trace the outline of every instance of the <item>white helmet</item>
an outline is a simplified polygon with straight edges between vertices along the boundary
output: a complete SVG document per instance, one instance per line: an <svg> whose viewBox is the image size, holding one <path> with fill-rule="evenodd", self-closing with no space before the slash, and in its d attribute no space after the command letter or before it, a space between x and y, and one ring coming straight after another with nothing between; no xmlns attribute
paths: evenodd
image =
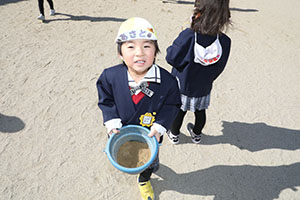
<svg viewBox="0 0 300 200"><path fill-rule="evenodd" d="M122 23L119 29L118 34L115 41L118 43L137 39L144 39L153 40L157 40L156 34L154 29L152 25L146 20L142 18L138 17L134 17L129 19L128 19Z"/></svg>

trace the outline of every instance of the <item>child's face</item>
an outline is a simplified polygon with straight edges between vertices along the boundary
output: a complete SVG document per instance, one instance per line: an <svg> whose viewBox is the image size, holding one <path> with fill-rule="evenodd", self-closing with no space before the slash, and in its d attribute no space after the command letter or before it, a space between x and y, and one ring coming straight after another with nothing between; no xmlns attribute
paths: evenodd
<svg viewBox="0 0 300 200"><path fill-rule="evenodd" d="M123 44L122 44L121 48L122 56L120 55L121 59L124 61L128 68L129 73L134 76L144 76L152 65L154 61L155 57L155 46L152 40L137 39L137 40L128 41Z"/></svg>

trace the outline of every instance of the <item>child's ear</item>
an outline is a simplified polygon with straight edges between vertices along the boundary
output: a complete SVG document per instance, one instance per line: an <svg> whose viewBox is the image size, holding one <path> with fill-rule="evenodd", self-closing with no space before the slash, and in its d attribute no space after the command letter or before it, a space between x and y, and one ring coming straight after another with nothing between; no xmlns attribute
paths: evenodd
<svg viewBox="0 0 300 200"><path fill-rule="evenodd" d="M118 52L118 55L121 60L125 60L124 59L120 52Z"/></svg>

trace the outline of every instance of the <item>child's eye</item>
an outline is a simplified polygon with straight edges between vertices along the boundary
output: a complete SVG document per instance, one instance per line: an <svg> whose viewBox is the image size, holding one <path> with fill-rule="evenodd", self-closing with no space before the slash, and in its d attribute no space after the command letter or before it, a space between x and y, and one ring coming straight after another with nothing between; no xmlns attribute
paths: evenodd
<svg viewBox="0 0 300 200"><path fill-rule="evenodd" d="M134 48L134 46L127 46L127 48Z"/></svg>
<svg viewBox="0 0 300 200"><path fill-rule="evenodd" d="M145 45L144 48L150 48L152 46L148 45Z"/></svg>

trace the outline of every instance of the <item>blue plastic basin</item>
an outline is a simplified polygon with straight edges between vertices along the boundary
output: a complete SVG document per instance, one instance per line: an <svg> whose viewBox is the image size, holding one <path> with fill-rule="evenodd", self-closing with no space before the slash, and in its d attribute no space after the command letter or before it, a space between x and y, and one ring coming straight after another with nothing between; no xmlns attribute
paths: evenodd
<svg viewBox="0 0 300 200"><path fill-rule="evenodd" d="M140 173L149 167L152 162L153 162L157 155L159 146L157 141L155 137L150 137L146 136L148 135L150 131L146 128L141 126L135 125L128 125L126 126L125 126L120 129L120 133L116 134L114 134L110 137L106 146L105 153L106 153L109 160L112 164L114 167L123 172L131 174L136 174ZM135 141L147 143L148 147L151 151L151 155L149 161L142 166L135 168L128 168L118 164L117 159L117 155L118 151L122 144L129 141Z"/></svg>

